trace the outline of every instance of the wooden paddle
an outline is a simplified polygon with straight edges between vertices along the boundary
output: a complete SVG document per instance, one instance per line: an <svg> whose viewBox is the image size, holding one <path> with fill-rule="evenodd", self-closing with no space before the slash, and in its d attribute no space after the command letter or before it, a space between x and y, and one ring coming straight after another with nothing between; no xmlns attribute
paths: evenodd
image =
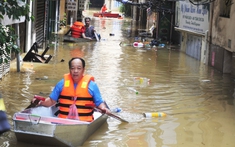
<svg viewBox="0 0 235 147"><path fill-rule="evenodd" d="M95 110L103 114L105 114L118 120L122 122L129 123L128 121L118 116L113 114L114 113L107 113L100 109L101 108L96 107L93 105L84 105L87 107L91 107ZM107 107L108 109L107 103L106 105L106 101L105 104Z"/></svg>
<svg viewBox="0 0 235 147"><path fill-rule="evenodd" d="M94 107L95 110L103 114L107 114L107 115L116 119L123 122L128 123L130 123L128 121L118 116L113 114L114 113L106 113L104 112L100 109L96 107Z"/></svg>
<svg viewBox="0 0 235 147"><path fill-rule="evenodd" d="M37 99L33 102L31 102L31 104L26 108L25 109L33 108L37 106L40 101L45 101L46 98L42 97L43 96L34 95L35 96L33 97Z"/></svg>

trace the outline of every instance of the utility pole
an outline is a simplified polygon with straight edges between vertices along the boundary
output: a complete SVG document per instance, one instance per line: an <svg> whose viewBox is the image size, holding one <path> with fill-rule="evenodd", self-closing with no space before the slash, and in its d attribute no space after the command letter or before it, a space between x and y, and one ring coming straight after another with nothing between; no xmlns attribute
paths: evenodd
<svg viewBox="0 0 235 147"><path fill-rule="evenodd" d="M15 26L15 31L18 37L17 36L16 44L19 48L20 46L20 37L19 28L19 24L18 22ZM16 59L17 63L16 65L17 67L17 72L20 72L20 53L19 51L16 55Z"/></svg>

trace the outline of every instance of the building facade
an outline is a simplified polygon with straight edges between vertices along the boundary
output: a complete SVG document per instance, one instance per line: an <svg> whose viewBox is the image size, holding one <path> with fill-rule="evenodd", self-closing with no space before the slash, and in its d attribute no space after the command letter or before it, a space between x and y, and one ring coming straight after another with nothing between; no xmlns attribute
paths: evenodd
<svg viewBox="0 0 235 147"><path fill-rule="evenodd" d="M178 1L180 2L176 2L176 17L175 26L176 24L175 30L179 31L181 34L181 51L185 52L188 55L202 62L207 64L208 60L208 51L207 47L208 43L206 40L208 40L209 23L210 21L209 14L210 10L209 12L210 7L207 5L195 5L191 3L188 1Z"/></svg>
<svg viewBox="0 0 235 147"><path fill-rule="evenodd" d="M232 0L217 0L212 3L211 4L212 9L213 8L211 12L211 25L210 32L209 61L209 65L210 65L215 68L224 73L230 73L234 75L235 75L235 58L234 54L235 50L235 30L233 24L235 24L235 6L232 2Z"/></svg>
<svg viewBox="0 0 235 147"><path fill-rule="evenodd" d="M221 72L235 75L235 60L234 56L235 46L235 42L232 40L235 39L235 32L232 24L235 24L235 6L233 5L231 0L223 1L225 0L217 0L213 1L207 0L195 1L193 4L188 1L181 1L177 2L176 9L176 23L177 27L175 27L176 30L181 32L181 50L190 56L199 60L205 64L213 67Z"/></svg>

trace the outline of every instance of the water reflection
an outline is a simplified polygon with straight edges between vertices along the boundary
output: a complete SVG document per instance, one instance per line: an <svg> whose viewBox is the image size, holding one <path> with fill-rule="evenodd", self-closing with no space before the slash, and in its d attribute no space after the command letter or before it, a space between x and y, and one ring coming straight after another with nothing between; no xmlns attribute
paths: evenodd
<svg viewBox="0 0 235 147"><path fill-rule="evenodd" d="M54 55L49 64L32 63L26 63L21 73L11 72L1 80L0 90L6 104L8 117L12 126L12 117L14 113L27 107L34 94L48 96L56 83L63 77L63 74L68 72L68 62L71 57L80 56L86 60L86 73L94 76L96 81L100 88L103 97L111 108L120 107L123 111L117 114L131 123L125 124L111 118L93 135L85 142L83 146L105 146L103 147L124 146L132 147L139 146L159 147L166 146L178 146L182 147L195 146L199 147L210 146L216 147L225 146L234 147L235 128L234 91L234 80L228 75L223 75L217 71L180 52L174 45L170 49L164 48L134 48L132 45L136 36L133 23L129 20L110 19L102 18L93 18L92 22L95 26L97 31L101 33L102 38L100 42L66 43L60 43L54 47L51 47L48 53ZM17 142L13 132L6 132L0 139L1 145L15 147L36 146ZM167 113L167 117L153 118L145 118L142 114L148 112L163 112ZM134 79L137 77L151 80L146 82L139 79ZM137 94L128 88L134 88L139 93ZM115 36L110 36L111 32Z"/></svg>

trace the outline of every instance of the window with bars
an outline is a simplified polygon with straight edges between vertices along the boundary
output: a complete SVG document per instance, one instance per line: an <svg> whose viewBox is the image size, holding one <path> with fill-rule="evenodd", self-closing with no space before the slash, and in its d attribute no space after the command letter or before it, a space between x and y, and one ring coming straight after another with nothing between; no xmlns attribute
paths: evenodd
<svg viewBox="0 0 235 147"><path fill-rule="evenodd" d="M232 3L233 5L232 1L233 0L220 0L220 16L223 17L230 18L230 14Z"/></svg>

